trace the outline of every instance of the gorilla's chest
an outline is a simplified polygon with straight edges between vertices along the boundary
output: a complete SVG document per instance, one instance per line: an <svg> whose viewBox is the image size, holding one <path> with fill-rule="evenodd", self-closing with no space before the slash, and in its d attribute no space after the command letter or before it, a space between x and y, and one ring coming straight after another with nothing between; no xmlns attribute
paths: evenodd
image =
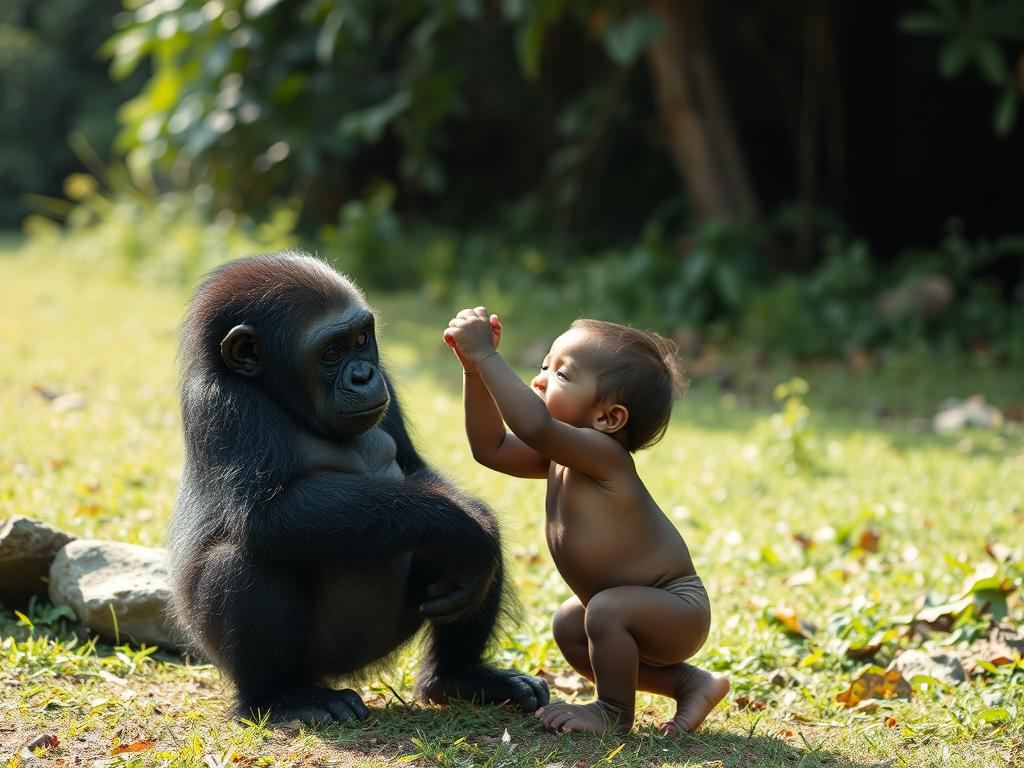
<svg viewBox="0 0 1024 768"><path fill-rule="evenodd" d="M316 468L348 474L369 476L385 479L401 480L404 476L396 461L397 448L393 439L382 429L375 427L365 432L343 441L333 442L310 436L306 437L303 441L308 464Z"/></svg>

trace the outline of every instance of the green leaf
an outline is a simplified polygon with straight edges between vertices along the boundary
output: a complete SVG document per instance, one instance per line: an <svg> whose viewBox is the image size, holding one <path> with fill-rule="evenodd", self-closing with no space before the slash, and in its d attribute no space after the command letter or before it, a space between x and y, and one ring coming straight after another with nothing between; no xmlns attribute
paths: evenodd
<svg viewBox="0 0 1024 768"><path fill-rule="evenodd" d="M640 11L607 26L604 32L603 39L605 49L612 61L621 66L629 65L637 59L651 42L664 34L664 27L659 18L650 12Z"/></svg>
<svg viewBox="0 0 1024 768"><path fill-rule="evenodd" d="M939 16L928 13L914 13L902 17L899 22L899 26L902 31L912 34L939 34L951 32L953 28L949 21Z"/></svg>
<svg viewBox="0 0 1024 768"><path fill-rule="evenodd" d="M994 85L1000 86L1004 84L1008 77L1008 70L1002 53L998 46L991 40L985 40L980 43L976 54L976 58L979 68L984 76Z"/></svg>
<svg viewBox="0 0 1024 768"><path fill-rule="evenodd" d="M1001 137L1007 137L1017 121L1019 106L1019 95L1012 80L1005 89L996 106L993 119L995 132Z"/></svg>
<svg viewBox="0 0 1024 768"><path fill-rule="evenodd" d="M960 35L949 39L941 50L938 64L940 73L946 78L950 78L960 73L969 61L973 48L970 38L964 35Z"/></svg>
<svg viewBox="0 0 1024 768"><path fill-rule="evenodd" d="M978 718L983 721L988 723L1001 722L1010 719L1010 714L1008 710L1001 708L989 708L978 714Z"/></svg>
<svg viewBox="0 0 1024 768"><path fill-rule="evenodd" d="M546 19L540 16L536 16L519 32L517 49L521 68L528 79L535 79L539 75L545 30L547 25Z"/></svg>

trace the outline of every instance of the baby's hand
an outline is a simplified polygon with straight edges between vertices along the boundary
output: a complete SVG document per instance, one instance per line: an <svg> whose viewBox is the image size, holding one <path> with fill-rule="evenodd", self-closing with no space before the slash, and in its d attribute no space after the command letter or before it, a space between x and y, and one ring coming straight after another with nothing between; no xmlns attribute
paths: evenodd
<svg viewBox="0 0 1024 768"><path fill-rule="evenodd" d="M489 313L483 306L473 309L463 309L449 322L449 326L443 333L444 342L452 348L466 371L475 370L476 363L496 349L500 343L501 323L498 315Z"/></svg>

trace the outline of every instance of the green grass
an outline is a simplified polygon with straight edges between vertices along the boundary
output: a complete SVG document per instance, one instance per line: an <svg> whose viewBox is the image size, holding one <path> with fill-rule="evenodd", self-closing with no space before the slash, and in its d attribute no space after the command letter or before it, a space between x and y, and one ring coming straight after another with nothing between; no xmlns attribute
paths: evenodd
<svg viewBox="0 0 1024 768"><path fill-rule="evenodd" d="M637 457L640 470L654 495L682 530L711 594L716 626L695 663L729 674L734 690L698 734L667 741L654 728L670 712L666 701L640 695L638 728L627 739L542 734L532 719L509 710L460 705L444 709L411 705L416 649L364 689L375 716L357 725L304 730L275 730L225 721L226 686L216 669L190 660L82 639L47 606L36 606L24 620L0 612L0 766L85 764L97 760L141 766L301 765L546 766L645 765L759 766L992 766L1024 764L1024 665L1019 660L955 688L917 679L912 699L883 700L875 710L847 711L836 700L866 661L849 659L846 650L890 629L875 660L883 666L902 647L946 648L973 642L989 621L968 611L952 632L936 632L928 640L904 636L907 620L926 597L937 603L962 593L977 568L996 567L985 544L1008 546L1011 555L998 573L1019 590L1024 559L1024 439L1020 425L944 437L918 430L941 398L982 392L1004 408L1024 400L1022 370L936 365L910 357L861 373L839 364L754 366L735 356L697 377L662 443ZM28 514L82 535L161 546L179 477L181 445L176 398L175 333L187 296L180 289L128 282L62 264L8 255L0 257L0 514ZM435 307L416 297L370 296L385 320L382 342L422 448L433 463L492 504L500 519L523 614L503 633L495 655L500 664L566 671L550 635L550 613L568 593L549 561L542 535L543 484L503 477L474 465L461 432L460 371L438 338L453 307ZM505 313L509 356L525 366L567 318L531 317L529 307L493 307ZM806 424L773 422L772 387L798 373L810 381ZM42 388L83 394L86 408L59 412L38 392ZM809 637L790 634L772 613L787 610L816 627ZM58 737L58 746L31 754L23 746L44 733ZM1024 626L1019 591L1006 598L1010 621ZM728 392L715 383L724 366L732 372ZM134 745L141 751L112 754L118 745Z"/></svg>

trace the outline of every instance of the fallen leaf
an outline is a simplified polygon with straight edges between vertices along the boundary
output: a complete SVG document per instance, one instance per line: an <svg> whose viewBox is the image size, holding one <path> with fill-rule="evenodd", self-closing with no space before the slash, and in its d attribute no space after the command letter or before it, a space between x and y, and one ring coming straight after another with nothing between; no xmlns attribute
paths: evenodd
<svg viewBox="0 0 1024 768"><path fill-rule="evenodd" d="M59 397L62 393L50 386L39 382L35 382L31 384L31 389L42 398L48 401L52 401Z"/></svg>
<svg viewBox="0 0 1024 768"><path fill-rule="evenodd" d="M585 692L592 689L592 683L578 674L572 672L565 674L556 674L543 668L538 668L533 674L547 682L550 688L562 691L568 693L578 693Z"/></svg>
<svg viewBox="0 0 1024 768"><path fill-rule="evenodd" d="M885 725L888 729L894 727L897 723L896 719L890 716L885 721Z"/></svg>
<svg viewBox="0 0 1024 768"><path fill-rule="evenodd" d="M999 563L1006 562L1012 558L1013 552L1011 548L1005 545L995 542L987 541L985 547L986 553L994 560Z"/></svg>
<svg viewBox="0 0 1024 768"><path fill-rule="evenodd" d="M880 535L875 529L869 528L862 532L858 540L858 545L862 550L870 552L877 552L880 539Z"/></svg>
<svg viewBox="0 0 1024 768"><path fill-rule="evenodd" d="M46 750L58 748L60 742L57 736L50 734L42 734L26 744L25 748L32 750L41 748Z"/></svg>
<svg viewBox="0 0 1024 768"><path fill-rule="evenodd" d="M816 628L814 625L800 618L793 612L787 609L774 609L771 615L773 619L783 625L788 633L809 639L813 638Z"/></svg>
<svg viewBox="0 0 1024 768"><path fill-rule="evenodd" d="M112 755L138 752L150 749L156 745L156 741L141 740L126 744L121 744L114 747L111 751Z"/></svg>
<svg viewBox="0 0 1024 768"><path fill-rule="evenodd" d="M743 710L749 709L755 711L763 711L767 706L767 702L762 699L757 698L755 699L745 696L740 696L735 699L735 703L738 709Z"/></svg>
<svg viewBox="0 0 1024 768"><path fill-rule="evenodd" d="M992 673L993 669L986 669L986 666L996 667L1011 663L1018 657L1024 654L1024 634L1016 629L1010 622L1005 622L992 624L987 636L974 642L962 656L965 666L970 669L972 676L983 672Z"/></svg>
<svg viewBox="0 0 1024 768"><path fill-rule="evenodd" d="M799 545L801 549L805 551L811 548L815 543L813 539L805 534L801 533L793 534L793 540Z"/></svg>
<svg viewBox="0 0 1024 768"><path fill-rule="evenodd" d="M873 711L878 708L879 704L878 700L873 698L866 698L868 699L863 699L850 709L851 712L868 712Z"/></svg>
<svg viewBox="0 0 1024 768"><path fill-rule="evenodd" d="M910 685L898 670L882 670L878 667L869 667L868 670L852 681L848 689L836 695L836 701L843 703L845 709L855 708L861 701L869 699L911 698L912 693Z"/></svg>

